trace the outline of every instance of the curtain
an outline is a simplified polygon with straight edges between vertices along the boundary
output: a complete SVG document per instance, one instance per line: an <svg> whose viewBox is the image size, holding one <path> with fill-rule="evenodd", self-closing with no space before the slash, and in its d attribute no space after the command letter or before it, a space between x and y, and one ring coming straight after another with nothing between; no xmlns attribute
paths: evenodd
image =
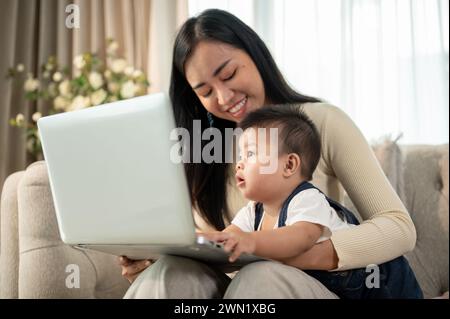
<svg viewBox="0 0 450 319"><path fill-rule="evenodd" d="M119 53L125 57L130 65L145 71L150 83L150 92L168 91L172 44L177 29L187 17L187 0L22 0L1 0L0 5L0 77L0 160L0 185L2 185L7 176L17 170L22 170L35 159L26 153L26 140L22 131L8 124L9 119L21 112L29 120L34 112L39 111L45 113L47 109L45 103L32 103L24 99L23 88L4 78L8 69L21 63L34 74L38 74L38 69L50 55L55 55L61 65L72 65L73 57L84 52L98 52L101 56L105 56L105 38L114 38L119 44ZM70 3L78 6L80 14L80 28L66 28L66 17L73 11L65 12L66 8Z"/></svg>
<svg viewBox="0 0 450 319"><path fill-rule="evenodd" d="M227 0L222 3L221 8L234 13L255 29L270 48L283 73L290 84L302 93L318 97L343 109L355 122L369 141L388 135L395 137L404 134L399 143L410 144L430 144L449 143L449 92L448 45L449 15L448 0L260 0L248 1L238 8L239 0ZM189 11L191 15L214 5L203 0L189 0ZM247 11L250 2L253 7L252 13Z"/></svg>

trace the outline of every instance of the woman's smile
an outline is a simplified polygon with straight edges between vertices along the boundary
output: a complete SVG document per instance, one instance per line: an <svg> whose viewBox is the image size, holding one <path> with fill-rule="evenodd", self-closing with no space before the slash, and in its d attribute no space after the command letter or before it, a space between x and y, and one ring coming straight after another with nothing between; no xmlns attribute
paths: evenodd
<svg viewBox="0 0 450 319"><path fill-rule="evenodd" d="M246 113L248 97L247 96L245 97L233 106L227 110L234 118L239 119L243 117Z"/></svg>

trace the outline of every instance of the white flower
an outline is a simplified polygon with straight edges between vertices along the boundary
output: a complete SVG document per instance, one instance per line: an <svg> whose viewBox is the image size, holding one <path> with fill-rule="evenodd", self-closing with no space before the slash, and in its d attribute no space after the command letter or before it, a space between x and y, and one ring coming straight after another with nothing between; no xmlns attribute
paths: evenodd
<svg viewBox="0 0 450 319"><path fill-rule="evenodd" d="M111 66L111 70L115 73L119 73L123 72L127 65L127 62L123 59L116 59L112 61Z"/></svg>
<svg viewBox="0 0 450 319"><path fill-rule="evenodd" d="M144 73L140 70L135 70L132 75L134 78L137 78L142 76L143 74Z"/></svg>
<svg viewBox="0 0 450 319"><path fill-rule="evenodd" d="M130 76L133 74L134 70L134 68L130 66L127 66L124 70L125 75Z"/></svg>
<svg viewBox="0 0 450 319"><path fill-rule="evenodd" d="M73 63L77 69L82 69L86 64L86 63L84 59L83 55L78 55L74 58Z"/></svg>
<svg viewBox="0 0 450 319"><path fill-rule="evenodd" d="M99 88L103 85L103 80L101 74L100 74L97 72L91 72L89 75L89 82L93 88L95 90Z"/></svg>
<svg viewBox="0 0 450 319"><path fill-rule="evenodd" d="M29 76L27 80L26 80L24 84L24 88L26 92L31 92L35 91L39 88L39 84L40 84L38 80L33 78Z"/></svg>
<svg viewBox="0 0 450 319"><path fill-rule="evenodd" d="M107 48L107 53L111 54L116 52L117 48L118 50L118 45L117 41L111 41Z"/></svg>
<svg viewBox="0 0 450 319"><path fill-rule="evenodd" d="M66 109L69 105L69 101L65 98L61 96L59 96L55 98L53 102L53 105L56 110L62 111L66 111Z"/></svg>
<svg viewBox="0 0 450 319"><path fill-rule="evenodd" d="M39 112L35 112L32 116L32 120L35 122L37 122L42 116L43 115Z"/></svg>
<svg viewBox="0 0 450 319"><path fill-rule="evenodd" d="M59 84L58 88L60 93L65 96L69 95L70 91L70 84L69 80L65 80Z"/></svg>
<svg viewBox="0 0 450 319"><path fill-rule="evenodd" d="M53 81L58 82L62 80L62 76L61 72L55 72L53 75Z"/></svg>
<svg viewBox="0 0 450 319"><path fill-rule="evenodd" d="M23 72L24 70L25 69L23 64L18 64L16 69L18 73L19 72Z"/></svg>
<svg viewBox="0 0 450 319"><path fill-rule="evenodd" d="M25 119L25 118L23 114L19 113L18 115L17 113L16 120L17 125L20 125L24 123Z"/></svg>
<svg viewBox="0 0 450 319"><path fill-rule="evenodd" d="M123 85L120 92L121 96L125 99L134 97L137 90L137 88L133 81L128 81L123 84Z"/></svg>
<svg viewBox="0 0 450 319"><path fill-rule="evenodd" d="M70 105L68 110L71 111L79 110L82 109L86 108L90 106L90 98L79 95L75 97Z"/></svg>
<svg viewBox="0 0 450 319"><path fill-rule="evenodd" d="M93 106L101 104L106 99L107 95L106 91L102 89L100 89L91 94L90 98Z"/></svg>

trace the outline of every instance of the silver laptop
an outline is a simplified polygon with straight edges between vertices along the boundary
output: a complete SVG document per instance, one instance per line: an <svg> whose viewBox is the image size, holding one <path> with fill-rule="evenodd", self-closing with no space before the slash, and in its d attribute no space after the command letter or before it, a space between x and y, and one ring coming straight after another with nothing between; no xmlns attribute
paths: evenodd
<svg viewBox="0 0 450 319"><path fill-rule="evenodd" d="M175 124L170 101L164 92L102 105L78 111L44 117L37 121L49 176L59 229L63 242L77 247L97 250L134 259L158 258L161 254L170 254L200 259L215 264L228 264L228 256L220 246L196 235L187 183L182 163L175 163L171 158L178 148L176 142L169 138ZM244 255L232 265L238 266L260 259L254 256Z"/></svg>

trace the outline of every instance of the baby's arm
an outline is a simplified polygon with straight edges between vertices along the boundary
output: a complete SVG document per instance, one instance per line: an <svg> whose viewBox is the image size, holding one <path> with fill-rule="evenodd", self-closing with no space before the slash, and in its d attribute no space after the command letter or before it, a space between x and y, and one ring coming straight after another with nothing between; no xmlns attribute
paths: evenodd
<svg viewBox="0 0 450 319"><path fill-rule="evenodd" d="M237 226L233 224L230 224L229 226L225 228L222 232L230 233L233 232L242 232L242 230Z"/></svg>
<svg viewBox="0 0 450 319"><path fill-rule="evenodd" d="M245 232L235 225L230 225L224 231L202 234L209 239L218 242L223 242L225 251L232 253L230 257L230 262L234 261L243 253L248 253L271 259L282 261L288 258L300 255L312 247L322 234L323 226L313 223L301 221L297 222L292 225L272 230Z"/></svg>
<svg viewBox="0 0 450 319"><path fill-rule="evenodd" d="M300 221L288 226L283 227L272 230L266 230L250 233L255 242L255 249L254 254L260 256L276 260L280 260L300 255L311 248L315 244L322 234L323 230L323 226L315 223Z"/></svg>

